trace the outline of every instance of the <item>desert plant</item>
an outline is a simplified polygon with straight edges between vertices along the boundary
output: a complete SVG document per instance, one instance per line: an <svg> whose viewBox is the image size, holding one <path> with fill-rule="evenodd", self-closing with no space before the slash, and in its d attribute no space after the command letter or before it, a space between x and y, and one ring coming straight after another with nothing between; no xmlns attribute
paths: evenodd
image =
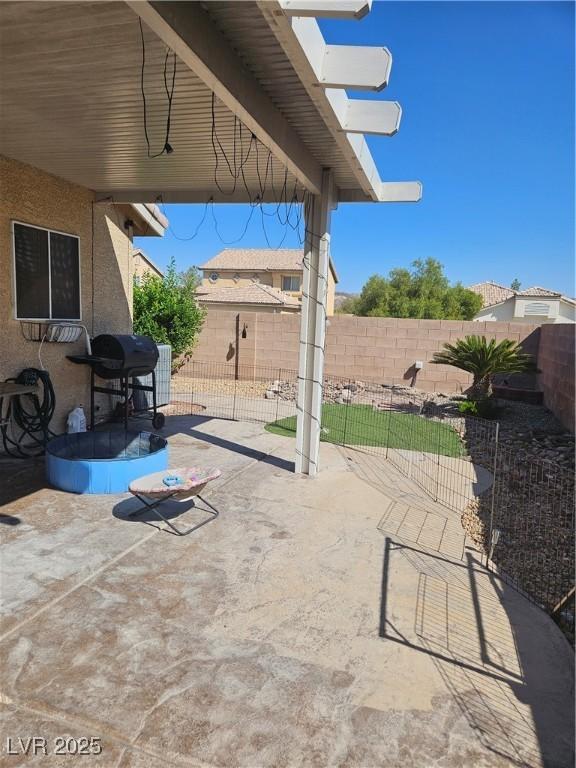
<svg viewBox="0 0 576 768"><path fill-rule="evenodd" d="M533 357L523 352L520 346L514 341L507 339L497 342L493 339L488 341L485 336L467 336L463 339L459 339L453 344L445 343L442 351L434 354L431 363L450 365L471 373L473 377L473 383L467 394L470 400L480 400L491 396L494 375L500 373L522 373L537 370Z"/></svg>

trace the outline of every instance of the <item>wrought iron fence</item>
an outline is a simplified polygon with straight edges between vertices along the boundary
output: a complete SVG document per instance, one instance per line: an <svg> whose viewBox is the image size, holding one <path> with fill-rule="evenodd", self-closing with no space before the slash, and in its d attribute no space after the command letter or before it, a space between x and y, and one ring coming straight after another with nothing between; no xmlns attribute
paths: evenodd
<svg viewBox="0 0 576 768"><path fill-rule="evenodd" d="M324 376L321 440L367 452L390 462L435 501L461 514L468 533L485 554L487 566L497 569L502 577L555 617L569 636L574 635L574 475L547 461L528 460L500 442L498 423L460 413L456 404L448 399L444 405L411 388L329 375ZM172 380L172 413L201 413L211 417L264 422L281 434L295 435L298 376L295 370L269 366L250 366L244 370L233 361L227 363L188 361Z"/></svg>

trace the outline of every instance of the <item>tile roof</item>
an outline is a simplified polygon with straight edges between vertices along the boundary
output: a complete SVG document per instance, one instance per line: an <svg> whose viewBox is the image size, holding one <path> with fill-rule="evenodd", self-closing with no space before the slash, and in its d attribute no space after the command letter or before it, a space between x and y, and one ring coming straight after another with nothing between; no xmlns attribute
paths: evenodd
<svg viewBox="0 0 576 768"><path fill-rule="evenodd" d="M538 286L533 286L525 290L516 292L520 296L544 296L557 297L561 296L561 292L554 291Z"/></svg>
<svg viewBox="0 0 576 768"><path fill-rule="evenodd" d="M292 307L296 308L302 305L297 298L284 293L278 289L258 283L253 283L245 286L221 288L212 288L208 290L201 288L197 291L198 300L202 303L224 303L247 304L256 304Z"/></svg>
<svg viewBox="0 0 576 768"><path fill-rule="evenodd" d="M218 269L261 270L271 269L302 270L303 251L299 249L225 249L202 265L202 269Z"/></svg>
<svg viewBox="0 0 576 768"><path fill-rule="evenodd" d="M498 284L492 281L487 281L469 286L470 290L482 296L483 300L483 308L501 303L514 296L553 297L561 298L570 303L574 303L574 300L569 297L563 295L559 292L544 288L540 286L533 286L521 291L515 291L510 288Z"/></svg>
<svg viewBox="0 0 576 768"><path fill-rule="evenodd" d="M513 296L516 293L510 288L503 286L492 281L487 281L469 286L468 289L480 295L483 300L483 307L485 307L500 303Z"/></svg>
<svg viewBox="0 0 576 768"><path fill-rule="evenodd" d="M200 266L200 268L206 270L210 269L245 270L263 271L272 270L303 271L303 249L240 249L230 248L223 250ZM338 278L333 261L330 257L330 265L335 281L338 282Z"/></svg>

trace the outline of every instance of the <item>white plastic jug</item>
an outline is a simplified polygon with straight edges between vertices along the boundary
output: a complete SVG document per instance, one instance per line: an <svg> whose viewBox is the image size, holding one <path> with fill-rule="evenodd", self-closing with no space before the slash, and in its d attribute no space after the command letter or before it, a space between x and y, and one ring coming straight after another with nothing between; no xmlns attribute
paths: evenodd
<svg viewBox="0 0 576 768"><path fill-rule="evenodd" d="M67 420L67 432L70 433L86 432L86 418L81 403L69 413Z"/></svg>

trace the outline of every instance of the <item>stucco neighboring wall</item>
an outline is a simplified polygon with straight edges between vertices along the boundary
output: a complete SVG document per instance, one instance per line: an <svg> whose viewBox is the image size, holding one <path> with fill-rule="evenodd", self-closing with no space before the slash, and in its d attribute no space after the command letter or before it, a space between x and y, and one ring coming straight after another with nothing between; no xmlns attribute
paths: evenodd
<svg viewBox="0 0 576 768"><path fill-rule="evenodd" d="M567 429L574 431L575 417L575 360L576 326L572 324L554 324L541 327L538 361L538 366L541 371L539 378L540 386L544 394L544 403L558 418Z"/></svg>
<svg viewBox="0 0 576 768"><path fill-rule="evenodd" d="M525 297L513 297L499 304L485 307L478 312L474 320L481 321L514 322L518 323L539 324L576 323L576 307L568 301L551 298ZM549 306L549 315L540 315L526 314L526 308L536 302L542 302Z"/></svg>
<svg viewBox="0 0 576 768"><path fill-rule="evenodd" d="M14 319L13 269L11 222L16 221L78 235L80 242L82 321L92 335L104 332L131 332L132 281L130 245L128 234L123 228L123 217L109 204L94 205L94 223L92 219L93 192L32 167L0 156L0 380L15 376L25 367L40 367L38 356L40 343L23 340L19 321ZM56 411L52 426L54 431L64 431L66 414L81 401L86 407L89 402L89 368L75 365L66 359L66 355L84 352L84 340L71 344L45 343L42 347L42 360L51 377L56 395ZM107 399L102 401L103 410L108 404Z"/></svg>

